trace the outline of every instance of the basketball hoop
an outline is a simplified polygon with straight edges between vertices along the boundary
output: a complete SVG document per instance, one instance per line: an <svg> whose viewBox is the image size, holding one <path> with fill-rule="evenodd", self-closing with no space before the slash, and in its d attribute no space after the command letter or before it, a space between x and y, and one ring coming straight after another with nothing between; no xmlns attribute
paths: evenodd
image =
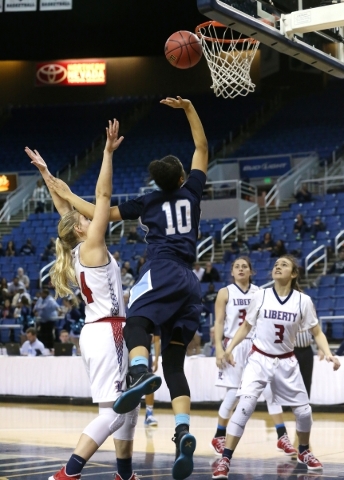
<svg viewBox="0 0 344 480"><path fill-rule="evenodd" d="M213 89L216 96L226 98L234 98L238 95L245 96L249 93L255 91L255 85L252 81L250 75L250 68L260 42L252 38L243 38L241 33L235 32L229 27L215 21L208 21L197 26L195 31L201 40L203 53L207 61L210 70L213 83L211 87Z"/></svg>

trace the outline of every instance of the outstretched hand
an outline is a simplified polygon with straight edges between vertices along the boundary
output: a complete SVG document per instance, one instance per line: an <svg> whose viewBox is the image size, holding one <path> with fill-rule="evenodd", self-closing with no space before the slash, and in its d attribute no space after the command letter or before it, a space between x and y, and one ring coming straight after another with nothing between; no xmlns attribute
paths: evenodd
<svg viewBox="0 0 344 480"><path fill-rule="evenodd" d="M227 352L227 350L226 349L224 356L224 357L227 362L228 363L232 366L235 367L236 363L234 359L234 357L232 353L231 352Z"/></svg>
<svg viewBox="0 0 344 480"><path fill-rule="evenodd" d="M43 158L42 158L37 150L32 150L28 147L25 147L25 151L31 160L31 163L37 167L40 172L42 172L46 170L47 169L47 165Z"/></svg>
<svg viewBox="0 0 344 480"><path fill-rule="evenodd" d="M67 200L67 196L71 193L71 191L68 185L63 181L53 176L50 176L46 183L47 183L49 190L53 191L54 192L62 198Z"/></svg>
<svg viewBox="0 0 344 480"><path fill-rule="evenodd" d="M179 96L176 97L178 98L174 98L168 97L167 98L160 101L161 104L167 105L173 108L183 108L184 110L188 108L191 104L191 101L187 99L184 99Z"/></svg>
<svg viewBox="0 0 344 480"><path fill-rule="evenodd" d="M107 139L105 147L105 150L111 153L117 149L122 142L124 138L123 136L122 136L118 138L119 124L119 123L115 118L114 121L109 120L109 125L106 129Z"/></svg>

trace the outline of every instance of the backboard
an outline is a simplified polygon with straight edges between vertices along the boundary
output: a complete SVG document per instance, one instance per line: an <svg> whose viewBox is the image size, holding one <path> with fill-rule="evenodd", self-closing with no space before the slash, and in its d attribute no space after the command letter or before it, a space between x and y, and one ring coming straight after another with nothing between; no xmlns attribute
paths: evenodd
<svg viewBox="0 0 344 480"><path fill-rule="evenodd" d="M280 52L295 58L322 71L339 78L344 78L344 0L338 3L333 4L331 0L197 0L198 9L202 14L231 28L236 31L253 38Z"/></svg>

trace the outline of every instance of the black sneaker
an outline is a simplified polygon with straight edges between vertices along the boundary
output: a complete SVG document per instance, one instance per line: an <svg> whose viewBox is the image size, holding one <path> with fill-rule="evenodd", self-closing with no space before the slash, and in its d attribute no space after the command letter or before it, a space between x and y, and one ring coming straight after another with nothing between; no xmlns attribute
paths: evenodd
<svg viewBox="0 0 344 480"><path fill-rule="evenodd" d="M135 409L140 403L141 399L144 395L148 395L155 392L161 385L162 381L161 377L155 375L146 371L146 372L133 376L128 373L128 388L115 402L113 406L114 411L119 414L124 414L129 412Z"/></svg>
<svg viewBox="0 0 344 480"><path fill-rule="evenodd" d="M196 446L196 440L194 436L190 434L186 429L173 437L172 441L174 441L176 445L176 459L172 469L172 473L173 479L178 480L182 480L188 477L192 474L193 470L193 454L195 450Z"/></svg>

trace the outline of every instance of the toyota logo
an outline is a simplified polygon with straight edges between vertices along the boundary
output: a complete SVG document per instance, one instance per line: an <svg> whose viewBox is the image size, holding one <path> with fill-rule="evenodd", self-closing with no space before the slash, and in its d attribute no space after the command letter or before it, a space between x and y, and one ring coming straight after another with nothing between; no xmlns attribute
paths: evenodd
<svg viewBox="0 0 344 480"><path fill-rule="evenodd" d="M43 83L48 84L57 84L62 82L66 79L67 75L67 69L63 66L59 64L47 64L40 67L36 74L38 80Z"/></svg>

